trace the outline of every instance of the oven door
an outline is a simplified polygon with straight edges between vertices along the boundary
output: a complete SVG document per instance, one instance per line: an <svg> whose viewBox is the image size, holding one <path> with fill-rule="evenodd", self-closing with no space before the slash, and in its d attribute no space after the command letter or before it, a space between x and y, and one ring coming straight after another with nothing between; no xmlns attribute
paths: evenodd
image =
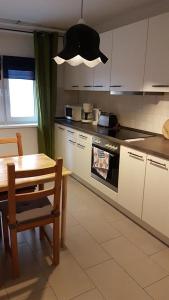
<svg viewBox="0 0 169 300"><path fill-rule="evenodd" d="M91 170L91 176L100 182L107 186L113 190L117 192L118 190L118 183L119 165L119 154L118 152L114 152L103 148L97 145L93 144L92 147L92 151ZM104 151L105 156L107 153L109 157L109 160L108 167L106 170L105 174L101 174L95 164L94 159L94 153L96 153L99 149Z"/></svg>

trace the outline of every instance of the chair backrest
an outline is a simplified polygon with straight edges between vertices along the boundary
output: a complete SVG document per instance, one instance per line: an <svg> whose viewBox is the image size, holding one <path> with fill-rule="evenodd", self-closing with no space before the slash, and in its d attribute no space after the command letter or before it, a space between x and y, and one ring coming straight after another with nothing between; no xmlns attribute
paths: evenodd
<svg viewBox="0 0 169 300"><path fill-rule="evenodd" d="M12 162L7 165L8 180L8 207L9 223L12 224L16 224L16 202L29 201L31 201L52 195L54 196L53 206L53 210L54 214L55 212L60 210L60 193L61 189L62 171L63 160L60 158L56 160L56 163L54 167L44 168L42 169L17 171L15 170L15 166ZM16 179L27 178L29 177L38 177L38 178L39 189L29 193L17 194L16 191L17 187L16 186ZM53 177L54 187L46 189L45 190L44 186L42 190L44 175L49 175L52 174ZM42 179L40 178L39 177L42 176ZM51 183L51 178L49 180Z"/></svg>
<svg viewBox="0 0 169 300"><path fill-rule="evenodd" d="M0 138L0 142L1 146L3 144L16 144L17 146L18 154L12 155L13 154L0 155L0 158L4 157L17 156L15 155L21 156L23 155L23 151L22 142L21 134L20 133L16 133L16 137L10 137L4 138Z"/></svg>

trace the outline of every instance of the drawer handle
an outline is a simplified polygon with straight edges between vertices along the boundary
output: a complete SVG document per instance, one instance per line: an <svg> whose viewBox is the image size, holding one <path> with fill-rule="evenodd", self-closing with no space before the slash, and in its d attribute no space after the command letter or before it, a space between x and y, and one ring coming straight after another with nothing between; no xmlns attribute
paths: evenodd
<svg viewBox="0 0 169 300"><path fill-rule="evenodd" d="M150 163L154 164L161 167L166 168L166 164L164 163L160 163L151 159L149 159L147 160L151 162Z"/></svg>
<svg viewBox="0 0 169 300"><path fill-rule="evenodd" d="M122 87L122 85L110 85L110 87L118 88Z"/></svg>
<svg viewBox="0 0 169 300"><path fill-rule="evenodd" d="M74 134L74 132L69 130L67 130L69 133Z"/></svg>
<svg viewBox="0 0 169 300"><path fill-rule="evenodd" d="M85 146L78 143L77 142L77 146L83 149L85 148Z"/></svg>
<svg viewBox="0 0 169 300"><path fill-rule="evenodd" d="M130 152L128 152L129 155L139 159L143 159L143 156Z"/></svg>
<svg viewBox="0 0 169 300"><path fill-rule="evenodd" d="M72 88L79 87L79 85L72 85Z"/></svg>
<svg viewBox="0 0 169 300"><path fill-rule="evenodd" d="M83 139L87 140L87 137L81 134L78 136Z"/></svg>
<svg viewBox="0 0 169 300"><path fill-rule="evenodd" d="M169 87L169 85L152 85L152 87L159 88L164 88Z"/></svg>
<svg viewBox="0 0 169 300"><path fill-rule="evenodd" d="M71 143L74 144L75 144L77 143L71 140L67 140Z"/></svg>
<svg viewBox="0 0 169 300"><path fill-rule="evenodd" d="M82 86L87 88L88 87L92 87L92 85L86 85Z"/></svg>
<svg viewBox="0 0 169 300"><path fill-rule="evenodd" d="M65 129L59 126L58 127L58 128L64 131Z"/></svg>
<svg viewBox="0 0 169 300"><path fill-rule="evenodd" d="M94 85L94 87L103 87L103 85Z"/></svg>

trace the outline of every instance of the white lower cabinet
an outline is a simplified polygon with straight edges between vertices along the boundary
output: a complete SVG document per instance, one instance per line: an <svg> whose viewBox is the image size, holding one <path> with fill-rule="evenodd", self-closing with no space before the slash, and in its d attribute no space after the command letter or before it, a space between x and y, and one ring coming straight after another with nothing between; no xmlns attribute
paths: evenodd
<svg viewBox="0 0 169 300"><path fill-rule="evenodd" d="M143 209L142 219L147 223L160 232L169 238L169 161L152 156L148 156L147 161L145 184L144 194Z"/></svg>
<svg viewBox="0 0 169 300"><path fill-rule="evenodd" d="M146 165L146 154L139 151L134 150L127 147L121 146L120 157L119 175L118 194L118 201L120 205L141 219L143 198L144 184Z"/></svg>
<svg viewBox="0 0 169 300"><path fill-rule="evenodd" d="M56 158L58 157L62 157L64 161L64 166L65 164L66 152L65 150L66 150L65 146L66 138L66 127L62 125L58 124L56 124L55 127L55 154Z"/></svg>

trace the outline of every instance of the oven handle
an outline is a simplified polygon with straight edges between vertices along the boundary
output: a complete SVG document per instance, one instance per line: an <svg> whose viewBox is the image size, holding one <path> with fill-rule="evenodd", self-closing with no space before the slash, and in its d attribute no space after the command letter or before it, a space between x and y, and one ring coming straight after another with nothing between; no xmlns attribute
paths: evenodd
<svg viewBox="0 0 169 300"><path fill-rule="evenodd" d="M106 149L100 146L93 144L92 145L92 151L94 147L104 151L108 153L113 156L118 155L119 155L120 151L118 150L119 151L115 150L117 151L111 151L106 148Z"/></svg>

